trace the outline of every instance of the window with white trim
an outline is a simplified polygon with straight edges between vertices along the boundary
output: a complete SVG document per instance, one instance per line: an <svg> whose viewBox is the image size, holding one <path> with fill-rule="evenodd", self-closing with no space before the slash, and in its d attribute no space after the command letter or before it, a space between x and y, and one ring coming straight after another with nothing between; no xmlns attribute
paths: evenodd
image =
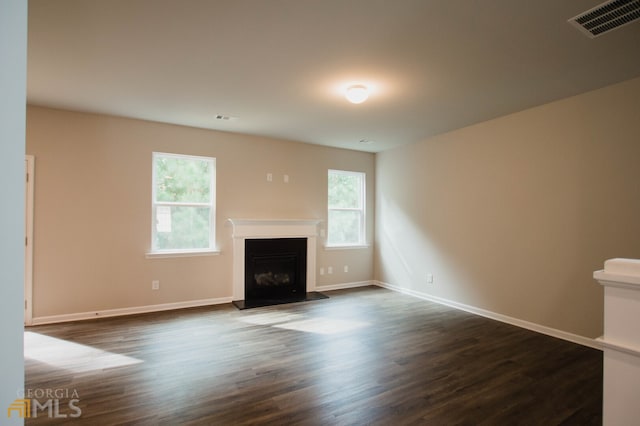
<svg viewBox="0 0 640 426"><path fill-rule="evenodd" d="M328 214L327 237L327 246L339 247L358 246L365 245L365 173L329 169L328 174Z"/></svg>
<svg viewBox="0 0 640 426"><path fill-rule="evenodd" d="M152 202L152 240L151 249L152 253L168 253L193 252L215 250L215 158L153 152Z"/></svg>

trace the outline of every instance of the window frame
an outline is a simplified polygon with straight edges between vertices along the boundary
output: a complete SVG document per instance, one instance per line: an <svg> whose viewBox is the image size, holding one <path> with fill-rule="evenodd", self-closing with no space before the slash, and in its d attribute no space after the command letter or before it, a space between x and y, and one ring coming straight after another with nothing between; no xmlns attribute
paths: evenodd
<svg viewBox="0 0 640 426"><path fill-rule="evenodd" d="M180 154L154 151L152 154L152 181L151 204L151 238L150 251L146 254L146 258L215 255L220 253L216 246L215 232L216 230L216 158L214 157ZM168 158L204 161L209 162L211 171L209 192L209 202L179 202L157 201L157 190L156 161L161 158ZM160 249L156 247L157 222L156 224L158 207L173 207L171 206L192 207L205 207L209 208L209 242L208 247L204 248L168 249Z"/></svg>
<svg viewBox="0 0 640 426"><path fill-rule="evenodd" d="M327 231L325 248L330 249L344 249L368 247L366 233L366 173L354 171L333 169L328 169L327 178ZM356 176L360 178L360 208L351 208L347 207L333 208L329 205L329 181L332 174L352 176ZM360 213L359 218L359 241L354 243L330 243L330 211L355 211Z"/></svg>

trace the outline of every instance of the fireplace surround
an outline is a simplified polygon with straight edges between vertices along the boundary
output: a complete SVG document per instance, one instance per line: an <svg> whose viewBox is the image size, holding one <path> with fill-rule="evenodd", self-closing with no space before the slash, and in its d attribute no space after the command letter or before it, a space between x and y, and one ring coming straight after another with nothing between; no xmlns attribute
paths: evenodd
<svg viewBox="0 0 640 426"><path fill-rule="evenodd" d="M247 294L245 285L248 279L256 280L255 276L247 277L246 246L248 241L258 240L281 240L286 239L299 240L306 240L306 264L302 269L298 269L299 279L304 274L304 279L306 298L299 297L300 300L307 300L314 297L316 286L315 274L316 263L317 228L320 221L313 219L228 219L232 226L233 250L233 302L238 308L252 307L252 303L248 303L255 294ZM265 270L257 273L266 274L258 278L262 280L263 289L280 281L290 279L283 276L274 276L283 273L279 270ZM292 261L290 256L291 250L286 248L284 257L280 259L283 265ZM268 249L267 253L263 253L267 261L275 259L269 259ZM270 245L268 241L259 244ZM272 252L271 256L278 256L277 253ZM299 296L292 296L293 300Z"/></svg>

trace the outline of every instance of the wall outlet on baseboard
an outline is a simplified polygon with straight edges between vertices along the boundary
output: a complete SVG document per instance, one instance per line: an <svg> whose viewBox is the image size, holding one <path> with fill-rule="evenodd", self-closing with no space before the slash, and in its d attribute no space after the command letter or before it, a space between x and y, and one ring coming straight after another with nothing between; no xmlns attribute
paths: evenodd
<svg viewBox="0 0 640 426"><path fill-rule="evenodd" d="M327 273L330 274L334 273L333 272L333 270L332 266L329 266L327 269Z"/></svg>
<svg viewBox="0 0 640 426"><path fill-rule="evenodd" d="M160 284L159 280L153 280L152 283L152 287L151 285L152 290L159 290L160 286Z"/></svg>
<svg viewBox="0 0 640 426"><path fill-rule="evenodd" d="M428 273L426 277L426 281L428 284L432 284L434 283L434 279L433 274L429 273Z"/></svg>
<svg viewBox="0 0 640 426"><path fill-rule="evenodd" d="M349 272L349 267L348 265L344 265L344 272L347 273Z"/></svg>

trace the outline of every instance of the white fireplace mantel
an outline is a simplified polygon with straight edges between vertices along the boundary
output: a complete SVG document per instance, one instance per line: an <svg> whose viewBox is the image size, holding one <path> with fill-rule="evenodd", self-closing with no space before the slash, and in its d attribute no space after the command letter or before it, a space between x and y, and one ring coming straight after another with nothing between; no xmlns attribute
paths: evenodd
<svg viewBox="0 0 640 426"><path fill-rule="evenodd" d="M307 238L307 275L306 280L307 292L315 291L316 285L315 271L316 267L316 248L317 230L320 220L312 219L228 219L233 228L232 236L233 240L233 301L245 300L244 287L245 255L245 240L257 238Z"/></svg>

